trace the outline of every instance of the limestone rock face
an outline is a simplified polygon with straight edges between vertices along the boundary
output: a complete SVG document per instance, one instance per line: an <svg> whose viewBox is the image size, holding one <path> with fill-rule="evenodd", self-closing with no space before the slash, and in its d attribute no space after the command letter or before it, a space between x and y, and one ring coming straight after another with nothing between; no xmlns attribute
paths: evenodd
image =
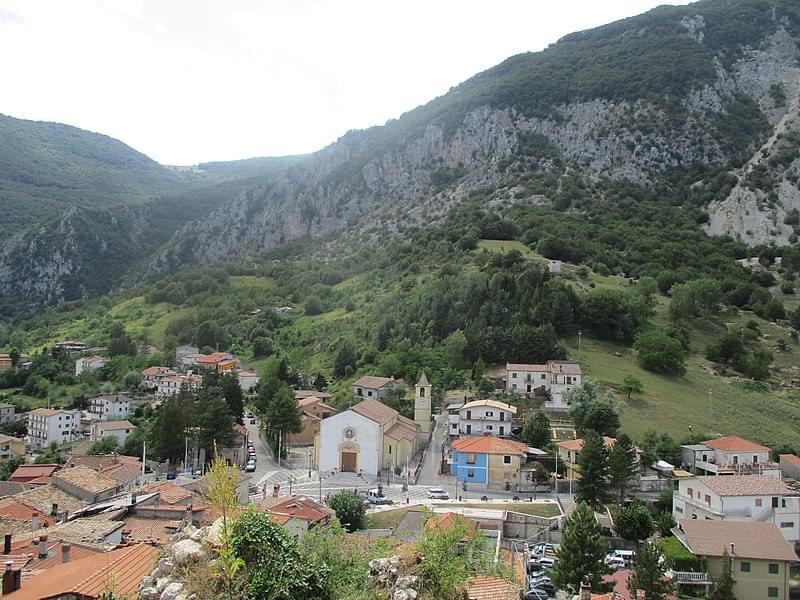
<svg viewBox="0 0 800 600"><path fill-rule="evenodd" d="M184 539L174 544L172 548L172 557L176 566L180 566L192 561L201 561L206 558L206 554L200 543L191 539Z"/></svg>

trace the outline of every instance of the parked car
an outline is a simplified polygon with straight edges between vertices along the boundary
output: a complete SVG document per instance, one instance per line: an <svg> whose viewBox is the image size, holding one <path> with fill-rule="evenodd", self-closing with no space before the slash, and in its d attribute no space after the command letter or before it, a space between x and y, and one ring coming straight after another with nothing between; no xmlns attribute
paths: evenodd
<svg viewBox="0 0 800 600"><path fill-rule="evenodd" d="M619 550L614 550L608 553L607 559L619 559L623 561L626 566L630 564L635 556L635 552L630 550L621 550L617 549Z"/></svg>
<svg viewBox="0 0 800 600"><path fill-rule="evenodd" d="M547 581L529 581L528 585L529 589L534 589L539 590L545 593L549 597L555 596L556 591L555 587L551 582Z"/></svg>
<svg viewBox="0 0 800 600"><path fill-rule="evenodd" d="M557 559L551 557L544 556L532 560L544 569L549 569L555 566Z"/></svg>
<svg viewBox="0 0 800 600"><path fill-rule="evenodd" d="M245 471L248 472L255 472L256 468L256 464L253 462L248 462L246 466L245 467Z"/></svg>
<svg viewBox="0 0 800 600"><path fill-rule="evenodd" d="M450 499L449 495L446 491L441 488L429 488L428 493L428 499L446 500Z"/></svg>
<svg viewBox="0 0 800 600"><path fill-rule="evenodd" d="M609 567L615 571L625 569L627 565L624 560L618 557L606 556L605 560L605 564Z"/></svg>
<svg viewBox="0 0 800 600"><path fill-rule="evenodd" d="M547 600L550 596L547 591L541 588L530 588L524 595L525 600Z"/></svg>

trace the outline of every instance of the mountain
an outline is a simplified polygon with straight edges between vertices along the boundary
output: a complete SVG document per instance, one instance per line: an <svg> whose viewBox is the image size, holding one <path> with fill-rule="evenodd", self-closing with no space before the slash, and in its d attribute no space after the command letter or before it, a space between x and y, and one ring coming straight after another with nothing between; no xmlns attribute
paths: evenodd
<svg viewBox="0 0 800 600"><path fill-rule="evenodd" d="M378 241L405 228L436 219L472 193L488 191L516 202L552 202L563 187L564 179L577 173L590 179L625 180L647 189L665 182L685 190L686 204L708 210L701 222L711 234L729 234L750 244L794 242L800 198L797 182L800 171L797 103L800 96L800 6L788 0L705 0L687 6L665 7L592 30L569 35L542 52L518 55L458 86L445 95L381 127L351 132L306 160L296 164L205 217L186 225L148 267L152 275L195 263L206 264L254 255L298 237L324 235L355 228L360 242ZM520 174L553 174L555 178L543 189L531 194L519 186ZM570 209L569 199L561 199L560 208Z"/></svg>

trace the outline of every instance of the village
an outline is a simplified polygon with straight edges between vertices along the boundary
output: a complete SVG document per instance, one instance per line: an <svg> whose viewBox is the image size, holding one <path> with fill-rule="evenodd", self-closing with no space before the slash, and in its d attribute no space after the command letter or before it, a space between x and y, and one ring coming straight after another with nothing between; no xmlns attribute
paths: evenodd
<svg viewBox="0 0 800 600"><path fill-rule="evenodd" d="M256 400L263 379L229 352L200 353L196 347L180 346L172 364L142 369L136 393L105 393L89 399L86 410L49 407L16 414L14 404L0 405L0 423L22 422L27 428L24 438L0 434L0 455L16 466L0 484L0 527L4 536L3 594L15 599L50 597L105 598L104 580L125 569L117 591L166 600L179 597L180 587L154 586L152 574L155 563L194 533L212 525L219 516L207 495L207 467L212 459L190 430L185 432L183 459L176 464L149 459L146 444L138 457L117 452L137 428L129 419L142 410L155 411L178 394L196 397L208 375L235 377L245 400L242 423L234 423L228 444L216 447L216 455L238 470L237 503L265 513L298 540L315 528L328 527L338 514L328 505L334 495L355 492L361 500L366 520L351 534L413 542L430 526L446 528L450 522L466 523L493 561L510 567L513 578L482 576L467 583L469 599L566 597L548 574L561 560L560 546L571 517L586 501L590 480L599 477L586 455L597 452L613 462L614 448L626 447L631 462L620 487L606 463L591 511L607 549L602 594L587 583L576 591L581 599L631 599L628 583L637 548L648 537L659 536L676 598L709 593L729 563L735 571L738 598L788 598L800 531L800 459L731 434L671 448L639 448L625 436L602 435L574 419L580 395L594 386L575 361L554 360L541 364L507 364L491 389L439 390L422 371L413 383L368 374L352 380L349 406L336 410L334 395L322 389L293 389L299 425L271 447L266 414L259 413ZM74 358L75 375L102 367L107 359L80 342L66 341L55 346ZM637 530L626 523L642 506L649 524ZM532 445L532 422L545 423ZM63 461L41 461L48 456L63 456ZM111 452L99 452L110 439Z"/></svg>

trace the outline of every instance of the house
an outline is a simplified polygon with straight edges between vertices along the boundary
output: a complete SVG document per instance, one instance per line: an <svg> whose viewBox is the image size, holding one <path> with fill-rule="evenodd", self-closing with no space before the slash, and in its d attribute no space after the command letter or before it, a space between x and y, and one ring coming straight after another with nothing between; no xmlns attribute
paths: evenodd
<svg viewBox="0 0 800 600"><path fill-rule="evenodd" d="M119 446L123 445L127 436L136 428L128 420L120 420L118 421L99 421L92 424L90 436L91 441L95 442L105 438L112 437L116 439Z"/></svg>
<svg viewBox="0 0 800 600"><path fill-rule="evenodd" d="M421 423L407 418L373 398L368 398L349 409L322 420L320 424L320 433L315 447L316 463L321 471L363 472L376 477L383 469L402 468L421 447L418 442ZM414 406L423 406L427 403L429 411L431 386L418 386Z"/></svg>
<svg viewBox="0 0 800 600"><path fill-rule="evenodd" d="M559 459L565 463L567 468L566 478L572 480L580 478L580 468L577 463L578 457L583 447L584 443L584 439L573 439L561 441L557 443ZM617 439L603 436L604 447L608 450L614 446Z"/></svg>
<svg viewBox="0 0 800 600"><path fill-rule="evenodd" d="M694 473L704 475L742 475L751 474L766 475L777 477L781 476L780 466L770 461L770 448L734 435L730 435L706 441L699 444L689 444L681 446L681 452L683 467Z"/></svg>
<svg viewBox="0 0 800 600"><path fill-rule="evenodd" d="M162 378L157 387L156 397L163 400L176 394L184 388L192 392L196 392L202 383L202 376L191 374L185 375L169 376Z"/></svg>
<svg viewBox="0 0 800 600"><path fill-rule="evenodd" d="M296 434L290 434L287 439L291 445L313 445L315 437L320 433L320 424L322 420L334 415L337 411L332 407L325 403L315 396L308 396L297 401L301 416L301 421L303 428L301 432Z"/></svg>
<svg viewBox="0 0 800 600"><path fill-rule="evenodd" d="M525 443L493 437L474 437L472 438L462 438L453 442L449 461L450 465L450 474L456 476L459 481L513 489L519 489L521 467L527 456L528 447Z"/></svg>
<svg viewBox="0 0 800 600"><path fill-rule="evenodd" d="M69 352L83 352L89 349L88 344L78 341L69 340L69 341L58 342L53 346L57 349L62 350Z"/></svg>
<svg viewBox="0 0 800 600"><path fill-rule="evenodd" d="M84 371L95 370L105 366L106 362L106 358L96 355L82 357L76 360L75 365L75 376L79 377Z"/></svg>
<svg viewBox="0 0 800 600"><path fill-rule="evenodd" d="M364 376L355 381L352 385L352 389L355 396L359 399L370 398L380 400L384 399L387 393L394 385L395 381L393 378L389 378L370 376Z"/></svg>
<svg viewBox="0 0 800 600"><path fill-rule="evenodd" d="M731 475L726 477L708 476L681 478L678 482L678 487L673 496L673 513L676 520L687 518L706 520L757 521L774 523L785 539L794 542L800 541L800 493L789 488L781 479L769 476L749 475Z"/></svg>
<svg viewBox="0 0 800 600"><path fill-rule="evenodd" d="M555 361L551 360L544 364L523 364L507 363L506 368L506 392L529 395L536 394L537 390L545 392L549 398L545 401L545 407L555 411L566 411L569 407L563 399L563 393L575 386L580 384L582 379L582 372L580 367L577 363L565 361Z"/></svg>
<svg viewBox="0 0 800 600"><path fill-rule="evenodd" d="M24 456L26 453L26 445L24 440L3 434L0 434L0 458L4 459Z"/></svg>
<svg viewBox="0 0 800 600"><path fill-rule="evenodd" d="M800 481L800 457L793 454L781 454L779 457L779 463L782 473L785 477Z"/></svg>
<svg viewBox="0 0 800 600"><path fill-rule="evenodd" d="M504 437L511 436L512 420L517 414L517 408L505 403L493 400L477 400L467 403L460 407L457 412L458 418L452 421L448 415L451 436L472 435L483 435Z"/></svg>
<svg viewBox="0 0 800 600"><path fill-rule="evenodd" d="M287 529L293 537L302 542L304 536L307 531L315 527L328 525L335 516L335 511L305 495L293 495L293 496L274 498L270 497L256 503L256 510L268 512L274 520Z"/></svg>
<svg viewBox="0 0 800 600"><path fill-rule="evenodd" d="M199 368L206 370L216 370L218 373L223 374L230 372L236 369L238 365L238 362L231 354L223 352L216 352L209 355L204 355L197 359L196 363Z"/></svg>
<svg viewBox="0 0 800 600"><path fill-rule="evenodd" d="M92 555L74 559L70 559L71 549L67 550L68 554L58 558L61 562L44 571L38 571L31 578L24 580L20 577L12 578L14 582L11 593L3 596L13 600L39 600L43 598L62 600L77 598L84 600L100 600L108 596L110 582L113 582L114 597L125 598L138 597L140 583L152 571L160 552L158 548L145 544L138 544L109 551L99 561L97 555ZM123 523L116 522L121 527Z"/></svg>
<svg viewBox="0 0 800 600"><path fill-rule="evenodd" d="M331 393L314 390L306 390L300 389L294 391L295 398L298 400L310 396L314 396L323 402L328 402L332 400L335 396Z"/></svg>
<svg viewBox="0 0 800 600"><path fill-rule="evenodd" d="M14 500L24 504L56 520L61 520L65 513L69 516L85 508L89 503L55 486L52 482L44 485L38 485L14 496Z"/></svg>
<svg viewBox="0 0 800 600"><path fill-rule="evenodd" d="M2 353L0 356L0 373L2 373L11 370L13 367L13 360L10 354Z"/></svg>
<svg viewBox="0 0 800 600"><path fill-rule="evenodd" d="M561 273L562 267L562 261L558 260L552 260L552 259L548 261L548 272L552 274L556 274Z"/></svg>
<svg viewBox="0 0 800 600"><path fill-rule="evenodd" d="M182 370L194 369L194 368L198 367L199 361L203 357L207 356L198 352L196 353L189 353L182 355L176 357L179 365Z"/></svg>
<svg viewBox="0 0 800 600"><path fill-rule="evenodd" d="M726 555L730 558L732 573L735 583L736 598L772 598L783 600L789 599L790 564L798 559L796 554L773 523L761 522L740 522L694 519L682 519L673 531L676 537L692 554L705 560L706 572L674 572L675 578L680 587L705 586L708 591L714 580L722 576Z"/></svg>
<svg viewBox="0 0 800 600"><path fill-rule="evenodd" d="M38 408L28 412L28 433L26 437L27 444L34 450L48 447L52 442L60 446L75 440L79 433L80 423L80 411Z"/></svg>
<svg viewBox="0 0 800 600"><path fill-rule="evenodd" d="M53 485L63 491L90 504L110 498L120 492L122 486L114 479L85 466L77 466L71 468L63 469L53 474Z"/></svg>
<svg viewBox="0 0 800 600"><path fill-rule="evenodd" d="M40 478L49 478L62 467L57 464L31 464L27 465L21 465L9 476L9 481L20 483L27 483Z"/></svg>
<svg viewBox="0 0 800 600"><path fill-rule="evenodd" d="M158 366L152 366L145 369L141 373L141 381L143 386L151 388L157 387L159 382L165 377L177 375L177 373L168 367Z"/></svg>
<svg viewBox="0 0 800 600"><path fill-rule="evenodd" d="M468 579L466 583L466 596L468 600L506 600L510 598L515 599L521 597L522 591L519 585L512 581L500 577L485 575L478 575Z"/></svg>
<svg viewBox="0 0 800 600"><path fill-rule="evenodd" d="M117 394L115 395L106 395L93 398L89 401L89 412L97 416L102 420L112 420L127 419L131 411L131 399L126 396Z"/></svg>
<svg viewBox="0 0 800 600"><path fill-rule="evenodd" d="M5 403L0 403L0 424L8 423L15 420L15 406L11 404Z"/></svg>
<svg viewBox="0 0 800 600"><path fill-rule="evenodd" d="M251 392L260 381L259 375L251 371L238 371L238 379L239 385L242 390L242 392L247 393Z"/></svg>

